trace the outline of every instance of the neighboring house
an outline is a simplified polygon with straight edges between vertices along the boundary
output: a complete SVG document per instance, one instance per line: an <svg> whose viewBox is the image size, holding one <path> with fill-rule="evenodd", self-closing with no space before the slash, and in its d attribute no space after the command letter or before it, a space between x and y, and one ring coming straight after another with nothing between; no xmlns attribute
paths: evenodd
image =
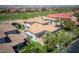
<svg viewBox="0 0 79 59"><path fill-rule="evenodd" d="M16 12L18 9L19 8L9 8L9 12Z"/></svg>
<svg viewBox="0 0 79 59"><path fill-rule="evenodd" d="M48 16L49 18L54 18L54 19L48 19L49 21L52 22L52 20L56 19L55 20L61 20L62 19L62 20L70 20L75 22L75 25L79 25L79 22L77 20L78 18L74 16L73 13L57 13L57 14L49 14ZM51 21L50 20L51 20ZM57 23L56 23L57 24Z"/></svg>
<svg viewBox="0 0 79 59"><path fill-rule="evenodd" d="M34 40L39 37L40 37L45 33L45 29L44 29L43 25L36 23L33 24L33 26L32 24L28 30L26 30L26 34L30 36L30 38L31 36L33 40Z"/></svg>
<svg viewBox="0 0 79 59"><path fill-rule="evenodd" d="M14 49L12 47L5 44L0 44L0 53L15 53Z"/></svg>
<svg viewBox="0 0 79 59"><path fill-rule="evenodd" d="M0 13L4 13L5 9L4 8L0 8Z"/></svg>
<svg viewBox="0 0 79 59"><path fill-rule="evenodd" d="M28 38L28 36L22 33L19 33L15 27L10 24L7 24L3 23L5 24L0 24L0 44L4 44L13 48L15 52L18 52L20 48L21 47L22 47L27 44ZM5 49L7 48L5 47L4 47ZM10 49L9 48L9 50L10 50ZM3 51L2 50L2 52L3 52Z"/></svg>
<svg viewBox="0 0 79 59"><path fill-rule="evenodd" d="M16 30L18 29L10 24L0 24L0 31L1 31L8 35L9 34L19 34L20 32Z"/></svg>
<svg viewBox="0 0 79 59"><path fill-rule="evenodd" d="M43 15L43 19L46 21L48 21L48 24L55 24L55 20L58 20L56 18L52 18L44 16Z"/></svg>
<svg viewBox="0 0 79 59"><path fill-rule="evenodd" d="M50 19L48 20L52 22L51 23L54 21L58 20L62 20L60 19L65 20L71 20L75 18L74 16L73 18L73 15L69 13L58 13L56 14L49 14L48 16L49 18L53 18L54 19Z"/></svg>
<svg viewBox="0 0 79 59"><path fill-rule="evenodd" d="M51 18L62 19L71 19L73 15L69 13L59 13L55 14L49 14L48 17Z"/></svg>
<svg viewBox="0 0 79 59"><path fill-rule="evenodd" d="M21 46L22 48L25 44L27 40L27 37L20 34L9 34L8 36L11 41L12 42L6 43L5 44L10 46L14 48L15 52L18 52Z"/></svg>
<svg viewBox="0 0 79 59"><path fill-rule="evenodd" d="M21 7L20 12L24 12L28 9L25 8L22 8Z"/></svg>

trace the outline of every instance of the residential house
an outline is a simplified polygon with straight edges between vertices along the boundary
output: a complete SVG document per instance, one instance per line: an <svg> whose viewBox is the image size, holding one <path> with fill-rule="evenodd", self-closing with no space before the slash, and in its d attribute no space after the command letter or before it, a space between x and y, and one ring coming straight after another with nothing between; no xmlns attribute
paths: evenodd
<svg viewBox="0 0 79 59"><path fill-rule="evenodd" d="M48 21L48 24L53 24L54 25L55 24L55 20L58 20L56 18L52 18L44 16L42 16L45 21Z"/></svg>
<svg viewBox="0 0 79 59"><path fill-rule="evenodd" d="M48 21L44 21L41 17L36 17L34 18L28 19L24 24L25 30L29 28L32 24L36 23L44 25L47 25L48 23Z"/></svg>
<svg viewBox="0 0 79 59"><path fill-rule="evenodd" d="M22 47L27 44L28 38L28 36L22 33L18 33L16 28L10 24L0 24L0 45L3 44L4 44L13 48L15 52L18 52L20 48L21 47ZM8 48L4 47L2 47L6 49ZM2 49L1 51L3 52ZM10 49L9 48L9 50L10 50ZM7 53L7 50L6 51ZM4 52L5 52L5 51L4 50Z"/></svg>
<svg viewBox="0 0 79 59"><path fill-rule="evenodd" d="M11 41L12 42L6 43L5 44L10 46L14 48L13 49L16 51L14 52L19 52L19 49L25 45L26 42L27 44L27 37L20 34L9 34L8 37Z"/></svg>
<svg viewBox="0 0 79 59"><path fill-rule="evenodd" d="M18 29L10 24L5 24L7 23L3 24L0 24L0 31L4 32L6 35L11 34L19 34L20 32L16 30Z"/></svg>
<svg viewBox="0 0 79 59"><path fill-rule="evenodd" d="M36 38L38 38L45 34L44 34L47 31L53 32L59 29L59 28L55 27L56 25L55 23L51 23L50 25L49 22L47 20L44 20L45 19L43 15L42 17L37 17L27 20L27 22L24 24L25 30L27 35L29 35L33 40L36 40ZM43 19L44 18L44 19Z"/></svg>
<svg viewBox="0 0 79 59"><path fill-rule="evenodd" d="M26 31L26 34L30 36L32 39L33 40L35 40L40 37L44 35L46 31L52 32L52 33L57 31L61 28L56 27L56 26L51 24L45 25L40 24L36 23L32 24Z"/></svg>
<svg viewBox="0 0 79 59"><path fill-rule="evenodd" d="M40 37L45 33L45 29L44 29L43 25L37 23L33 23L35 24L32 24L28 30L26 30L26 34L30 36L30 38L31 36L33 40L34 40L39 37Z"/></svg>
<svg viewBox="0 0 79 59"><path fill-rule="evenodd" d="M12 47L5 44L0 44L0 53L15 53L14 49Z"/></svg>
<svg viewBox="0 0 79 59"><path fill-rule="evenodd" d="M58 13L56 14L49 14L48 17L50 18L55 18L57 20L62 20L60 19L65 20L70 20L75 22L75 24L78 24L77 19L78 18L74 16L73 13ZM62 25L60 23L57 25ZM52 19L51 20L52 23Z"/></svg>

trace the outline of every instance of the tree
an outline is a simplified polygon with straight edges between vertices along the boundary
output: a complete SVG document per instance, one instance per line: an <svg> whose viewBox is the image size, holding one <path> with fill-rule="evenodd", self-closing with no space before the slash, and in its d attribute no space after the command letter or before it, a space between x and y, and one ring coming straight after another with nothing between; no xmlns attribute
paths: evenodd
<svg viewBox="0 0 79 59"><path fill-rule="evenodd" d="M44 42L46 49L47 47L47 52L62 52L66 47L67 49L67 47L72 41L72 34L63 30L60 31L55 34L50 33L48 32L44 37Z"/></svg>
<svg viewBox="0 0 79 59"><path fill-rule="evenodd" d="M32 42L26 46L21 50L23 50L22 53L42 53L46 52L46 51L45 47L40 44L41 43L36 42Z"/></svg>
<svg viewBox="0 0 79 59"><path fill-rule="evenodd" d="M74 22L70 20L65 20L63 21L64 27L65 30L69 30L69 31L75 28L76 26Z"/></svg>
<svg viewBox="0 0 79 59"><path fill-rule="evenodd" d="M52 47L53 49L55 48L55 42L54 42L55 40L52 40L53 37L53 34L49 32L46 32L46 35L44 35L43 39L44 39L44 42L47 52L52 52ZM53 41L53 44L52 41ZM53 47L54 47L54 48Z"/></svg>
<svg viewBox="0 0 79 59"><path fill-rule="evenodd" d="M74 17L75 15L78 19L77 20L79 21L79 13L78 12L74 12Z"/></svg>
<svg viewBox="0 0 79 59"><path fill-rule="evenodd" d="M17 29L22 29L23 31L24 27L24 26L18 23L13 23L12 25L16 26Z"/></svg>
<svg viewBox="0 0 79 59"><path fill-rule="evenodd" d="M79 27L75 27L77 28L74 28L72 32L74 33L72 34L76 37L73 38L75 38L79 37Z"/></svg>

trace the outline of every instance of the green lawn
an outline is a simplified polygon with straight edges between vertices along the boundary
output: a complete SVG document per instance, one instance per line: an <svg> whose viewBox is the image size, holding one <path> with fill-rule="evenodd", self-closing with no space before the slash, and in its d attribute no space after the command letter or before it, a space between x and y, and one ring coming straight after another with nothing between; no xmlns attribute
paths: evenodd
<svg viewBox="0 0 79 59"><path fill-rule="evenodd" d="M44 11L40 12L32 12L28 13L30 12L20 13L14 14L16 13L10 14L6 14L8 15L4 14L6 15L0 15L0 20L8 20L13 19L11 20L18 19L26 19L35 17L40 16L46 16L51 13L55 13L52 11Z"/></svg>

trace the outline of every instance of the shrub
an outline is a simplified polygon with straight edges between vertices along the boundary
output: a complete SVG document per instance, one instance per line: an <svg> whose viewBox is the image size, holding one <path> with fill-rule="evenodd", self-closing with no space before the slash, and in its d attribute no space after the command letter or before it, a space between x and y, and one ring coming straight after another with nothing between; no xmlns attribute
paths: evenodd
<svg viewBox="0 0 79 59"><path fill-rule="evenodd" d="M23 50L22 53L42 53L46 52L46 51L45 47L40 44L41 43L36 42L32 42L26 46L21 50Z"/></svg>
<svg viewBox="0 0 79 59"><path fill-rule="evenodd" d="M68 45L73 41L72 37L73 37L71 33L63 30L61 30L54 35L51 33L46 34L44 37L44 42L46 49L47 47L47 52L62 52L63 49L67 48Z"/></svg>
<svg viewBox="0 0 79 59"><path fill-rule="evenodd" d="M63 24L64 22L64 29L67 30L71 30L75 28L76 27L74 22L70 20L64 20Z"/></svg>

